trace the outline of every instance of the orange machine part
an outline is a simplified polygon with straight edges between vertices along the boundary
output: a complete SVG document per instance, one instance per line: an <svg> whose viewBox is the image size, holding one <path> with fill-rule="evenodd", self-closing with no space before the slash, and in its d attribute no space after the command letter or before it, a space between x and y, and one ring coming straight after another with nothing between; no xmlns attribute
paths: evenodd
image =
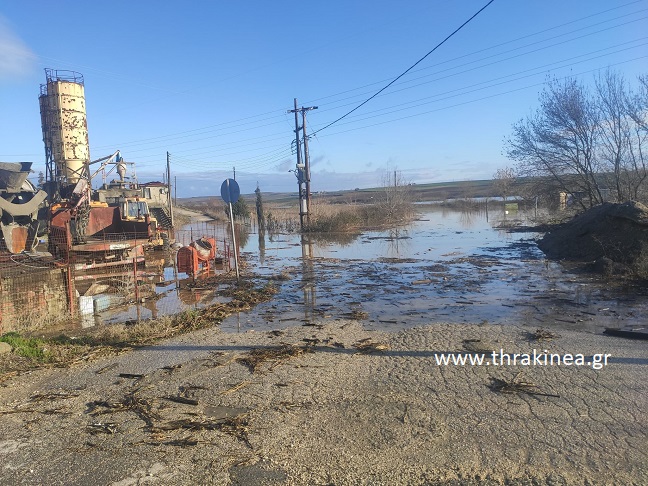
<svg viewBox="0 0 648 486"><path fill-rule="evenodd" d="M198 253L194 247L188 246L184 246L178 250L177 255L177 261L178 271L190 275L194 275L198 273L199 268L199 264Z"/></svg>

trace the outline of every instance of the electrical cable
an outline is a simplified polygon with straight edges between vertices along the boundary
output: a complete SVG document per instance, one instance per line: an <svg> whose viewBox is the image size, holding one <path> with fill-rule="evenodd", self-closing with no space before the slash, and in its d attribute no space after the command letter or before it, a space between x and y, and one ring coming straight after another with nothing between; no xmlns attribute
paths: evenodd
<svg viewBox="0 0 648 486"><path fill-rule="evenodd" d="M326 129L345 118L347 116L355 111L370 101L392 85L399 79L405 75L420 63L462 29L478 15L495 1L491 0L479 10L432 49L402 73L370 97L348 112L332 122L312 133L317 133Z"/></svg>
<svg viewBox="0 0 648 486"><path fill-rule="evenodd" d="M461 106L472 103L520 91L527 89L545 85L545 82L542 82L498 93L440 108L385 121L346 130L338 132L330 133L324 136L331 136L372 127L416 117ZM556 78L556 80L563 80L592 73L599 72L603 67L597 67L592 69L560 78ZM611 67L648 58L648 55L623 61L605 66L606 67ZM352 122L346 122L349 124L374 118L384 115L376 115L360 120L356 120Z"/></svg>
<svg viewBox="0 0 648 486"><path fill-rule="evenodd" d="M616 7L552 27L491 46L428 66L411 72L416 73L446 64L484 52L528 38L548 32L614 10L643 1L639 0L622 6ZM574 30L525 45L483 58L481 60L486 59L511 52L543 42L544 42L610 22L643 12L648 9L642 9L640 10L609 19ZM314 104L318 103L322 100L377 85L390 80L384 79L345 91L311 100L306 104ZM627 25L632 21L615 26L616 27ZM467 65L480 60L480 59L464 64ZM603 29L595 33L599 33L609 29ZM356 95L361 96L362 94Z"/></svg>
<svg viewBox="0 0 648 486"><path fill-rule="evenodd" d="M553 44L528 51L502 59L494 61L461 71L455 72L444 77L432 79L432 80L398 90L393 90L382 96L387 96L401 91L462 74L510 60L525 56L546 49L563 45L569 42L577 40L615 28L624 26L630 23L646 19L647 17L637 19L621 24L577 37ZM450 68L445 69L409 80L398 84L402 85L443 73L447 72L451 72L459 68L466 66L488 59L512 52L521 48L532 46L538 43L533 43L498 54L466 63ZM352 100L358 96L366 95L366 92L354 96L341 99L337 101ZM348 103L337 107L353 105L355 103ZM319 112L325 112L331 109L324 108ZM627 44L644 38L626 42ZM561 36L557 36L552 38L556 38ZM607 49L613 48L609 46Z"/></svg>
<svg viewBox="0 0 648 486"><path fill-rule="evenodd" d="M231 123L248 120L275 113L280 112L271 111L260 114L242 118L230 122L226 122L176 133L171 139L169 135L149 138L136 141L120 143L120 147L139 145L143 145L149 143L154 143L154 141L162 140L166 141L183 138L183 134L190 134L207 130L224 125L230 127L244 126L255 122L252 121L231 126ZM423 68L423 69L413 71L418 72L429 69L433 67L466 57L504 45L537 35L596 16L639 2L631 2L627 4L600 12L553 27L509 41L476 51L472 53L457 57L447 61ZM604 23L616 20L645 11L645 9L639 11L613 18L566 33L519 47L511 50L467 63L448 69L449 70L483 60L527 47L556 38L593 27ZM380 82L372 83L358 88L316 99L319 100L333 97L359 89L381 83ZM407 81L408 83L427 76L438 74L438 72ZM279 113L275 116L265 118L259 121L271 120L278 117ZM114 147L114 145L97 146L96 149ZM255 126L254 129L272 125L277 123L270 123L270 124ZM286 117L285 110L281 112L286 123L290 124ZM592 35L609 29L604 29L587 35ZM627 24L621 24L610 28L622 26ZM562 44L562 43L552 44L554 46ZM197 139L193 141L204 140L202 139ZM571 39L566 42L568 42L575 39ZM353 97L349 97L348 99L353 99ZM361 97L362 94L356 95ZM502 60L496 62L504 62ZM583 36L575 38L578 39ZM327 111L326 109L321 111ZM322 130L327 127L323 127Z"/></svg>

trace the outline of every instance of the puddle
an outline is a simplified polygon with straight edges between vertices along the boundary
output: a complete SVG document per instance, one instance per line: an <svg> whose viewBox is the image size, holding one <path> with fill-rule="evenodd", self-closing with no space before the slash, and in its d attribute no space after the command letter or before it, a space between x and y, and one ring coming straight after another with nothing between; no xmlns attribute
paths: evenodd
<svg viewBox="0 0 648 486"><path fill-rule="evenodd" d="M200 282L217 273L223 271L222 266L204 273L195 278L177 271L172 250L146 253L146 265L137 271L130 268L119 273L114 271L101 274L76 275L76 287L80 294L93 299L89 312L81 317L76 326L83 328L115 323L132 322L176 314L191 309L200 309L215 303L228 301L230 299L218 295L218 291L224 290L226 286L216 288L212 285L201 287ZM176 232L176 241L181 245L186 245L203 236L213 238L217 243L218 252L221 257L230 244L226 225L220 223L202 221L185 226ZM138 296L133 292L137 278ZM105 287L109 287L107 294L100 291ZM93 287L100 292L92 292Z"/></svg>
<svg viewBox="0 0 648 486"><path fill-rule="evenodd" d="M570 273L559 264L547 261L535 243L536 233L507 232L501 228L533 223L534 212L495 213L458 211L432 207L422 210L419 219L406 227L383 231L369 231L359 235L343 235L337 240L330 236L325 240L294 234L252 234L242 230L239 235L241 253L250 272L263 276L283 274L287 279L277 283L280 293L270 302L262 303L249 312L232 315L220 325L225 332L278 329L298 325L315 325L320 318L358 318L367 329L398 330L436 322L505 324L527 326L531 328L568 329L599 333L605 328L648 321L647 290L637 287L611 287L591 277ZM217 294L226 288L201 287L199 277L196 281L174 269L172 253L148 254L146 267L138 270L139 305L130 290L135 278L132 270L124 271L118 284L125 290L117 294L100 294L106 281L115 286L115 274L106 275L109 279L95 278L82 285L82 295L93 286L98 295L92 296L95 312L85 316L78 325L84 327L162 317L228 300ZM182 245L203 236L214 237L221 257L229 246L228 229L226 225L201 222L184 227L175 235Z"/></svg>
<svg viewBox="0 0 648 486"><path fill-rule="evenodd" d="M250 312L232 316L222 323L221 329L232 332L250 330L272 330L297 325L314 325L319 318L360 318L367 329L396 330L437 322L476 323L484 322L545 328L578 330L597 333L606 328L647 320L646 289L632 288L611 289L590 277L571 274L558 264L546 261L542 252L536 246L534 233L508 232L498 227L529 223L532 215L521 212L512 214L456 211L437 209L423 212L419 219L406 228L368 232L340 243L322 241L298 235L254 235L242 250L249 268L260 274L275 274L282 271L291 278L282 283L279 294L272 302L261 304Z"/></svg>

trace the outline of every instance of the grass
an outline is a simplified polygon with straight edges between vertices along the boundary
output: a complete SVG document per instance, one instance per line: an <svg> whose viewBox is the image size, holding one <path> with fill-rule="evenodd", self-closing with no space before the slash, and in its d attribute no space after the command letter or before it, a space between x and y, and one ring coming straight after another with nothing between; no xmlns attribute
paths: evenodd
<svg viewBox="0 0 648 486"><path fill-rule="evenodd" d="M342 204L323 201L314 199L311 205L309 218L304 228L304 232L314 235L339 234L357 234L366 229L386 227L397 225L410 220L414 214L413 207L408 197L398 194L399 198L389 194L381 198L377 195L371 203L358 203L351 201ZM266 213L266 230L271 233L292 233L300 231L299 211L297 207L276 206L268 203Z"/></svg>
<svg viewBox="0 0 648 486"><path fill-rule="evenodd" d="M10 345L13 353L21 357L26 358L41 363L48 362L51 358L51 353L47 350L48 342L45 340L32 337L25 337L16 332L8 332L0 337L0 342L4 342Z"/></svg>

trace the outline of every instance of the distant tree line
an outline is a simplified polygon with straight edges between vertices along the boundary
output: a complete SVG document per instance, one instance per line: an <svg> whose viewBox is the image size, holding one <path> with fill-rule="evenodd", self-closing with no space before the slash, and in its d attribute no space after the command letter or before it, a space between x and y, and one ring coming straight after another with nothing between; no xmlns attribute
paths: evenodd
<svg viewBox="0 0 648 486"><path fill-rule="evenodd" d="M594 77L594 85L589 87L573 78L549 81L539 97L539 106L534 113L514 124L512 135L505 140L505 153L515 164L516 179L525 178L528 196L558 198L558 193L564 193L584 209L607 201L620 202L635 200L646 202L648 198L648 169L646 160L648 147L648 75L639 76L636 87L631 87L620 73L608 70ZM494 177L508 192L511 173L501 172Z"/></svg>

